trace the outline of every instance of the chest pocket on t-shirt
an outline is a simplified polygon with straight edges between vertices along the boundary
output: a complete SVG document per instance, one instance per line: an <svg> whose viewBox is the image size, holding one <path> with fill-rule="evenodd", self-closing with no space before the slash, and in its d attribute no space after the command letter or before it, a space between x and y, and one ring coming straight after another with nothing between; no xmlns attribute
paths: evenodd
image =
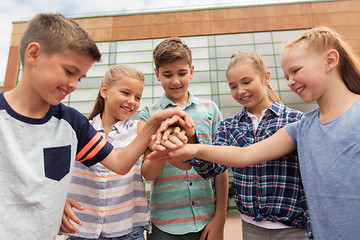
<svg viewBox="0 0 360 240"><path fill-rule="evenodd" d="M44 165L45 175L46 177L54 180L59 181L70 171L71 155L71 147L72 146L69 145L65 146L50 148L46 148L43 150L44 156Z"/></svg>

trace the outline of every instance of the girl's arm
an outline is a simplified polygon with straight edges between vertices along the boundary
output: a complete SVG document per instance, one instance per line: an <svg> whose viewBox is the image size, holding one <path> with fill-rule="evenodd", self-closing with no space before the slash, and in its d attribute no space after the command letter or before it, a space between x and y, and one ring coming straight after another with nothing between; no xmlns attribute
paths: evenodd
<svg viewBox="0 0 360 240"><path fill-rule="evenodd" d="M284 127L283 127L273 135L259 142L244 148L233 146L220 146L200 144L187 144L183 147L170 152L168 156L162 156L156 151L150 154L148 158L155 161L166 161L170 160L175 161L183 161L183 160L195 158L209 161L232 167L245 167L279 158L288 154L296 150L296 146L287 132Z"/></svg>
<svg viewBox="0 0 360 240"><path fill-rule="evenodd" d="M62 222L60 227L60 231L64 233L70 233L74 234L75 233L79 233L79 229L75 227L73 223L70 220L79 225L82 225L82 223L80 219L76 216L72 209L73 208L75 208L79 210L83 210L84 208L75 200L67 197L63 213Z"/></svg>
<svg viewBox="0 0 360 240"><path fill-rule="evenodd" d="M103 165L112 171L122 175L126 174L136 162L139 158L145 151L150 143L151 137L158 129L162 121L166 119L171 118L174 116L179 116L185 119L185 121L192 125L192 120L184 111L179 108L172 108L170 109L164 110L155 114L145 123L143 128L129 145L125 148L119 152L112 150L108 156L103 160L101 162Z"/></svg>

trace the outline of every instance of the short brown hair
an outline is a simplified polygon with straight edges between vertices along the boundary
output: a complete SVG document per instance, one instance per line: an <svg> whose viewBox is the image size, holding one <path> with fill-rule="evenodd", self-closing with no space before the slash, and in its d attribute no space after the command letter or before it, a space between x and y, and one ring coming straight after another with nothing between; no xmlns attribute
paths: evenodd
<svg viewBox="0 0 360 240"><path fill-rule="evenodd" d="M50 55L59 52L66 50L74 50L90 56L95 61L100 61L101 55L95 43L89 34L85 31L74 21L68 18L59 13L40 13L33 17L29 22L21 38L20 47L20 56L22 64L24 64L26 49L31 42L36 42L40 44L46 54Z"/></svg>
<svg viewBox="0 0 360 240"><path fill-rule="evenodd" d="M178 60L185 60L191 68L192 64L192 54L190 49L180 38L176 37L172 37L164 40L158 44L155 48L153 52L153 57L155 66L158 71L160 66L174 62Z"/></svg>

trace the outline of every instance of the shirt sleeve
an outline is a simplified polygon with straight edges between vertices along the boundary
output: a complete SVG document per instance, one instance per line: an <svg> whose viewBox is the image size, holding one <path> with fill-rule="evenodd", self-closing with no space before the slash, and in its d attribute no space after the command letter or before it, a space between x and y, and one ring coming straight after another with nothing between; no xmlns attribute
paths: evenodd
<svg viewBox="0 0 360 240"><path fill-rule="evenodd" d="M220 111L217 105L215 104L213 116L212 131L212 143L214 144L215 139L216 135L217 132L219 127L222 120L223 119Z"/></svg>
<svg viewBox="0 0 360 240"><path fill-rule="evenodd" d="M297 146L297 137L298 131L301 121L302 120L295 122L289 124L285 126L285 129L293 141L296 146Z"/></svg>
<svg viewBox="0 0 360 240"><path fill-rule="evenodd" d="M147 122L150 117L150 114L149 109L150 108L146 107L142 110L141 111L139 115L139 119L140 121L144 121Z"/></svg>
<svg viewBox="0 0 360 240"><path fill-rule="evenodd" d="M191 163L198 174L205 179L209 179L216 176L216 175L220 174L226 170L229 167L215 163L197 159L193 159L192 158Z"/></svg>
<svg viewBox="0 0 360 240"><path fill-rule="evenodd" d="M209 179L216 176L217 175L222 173L228 169L228 167L220 164L215 163L197 159L193 159L192 158L191 163L199 175L206 179ZM216 134L216 138L215 138L217 141L219 132L223 123L219 121L219 123L220 125ZM215 140L214 145L223 145L221 144L217 144L217 142Z"/></svg>
<svg viewBox="0 0 360 240"><path fill-rule="evenodd" d="M106 158L110 153L113 149L113 147L107 140L102 137L100 133L95 130L86 117L79 113L73 111L73 117L74 121L73 127L77 134L78 141L77 152L75 160L80 162L87 166L90 166L99 162Z"/></svg>

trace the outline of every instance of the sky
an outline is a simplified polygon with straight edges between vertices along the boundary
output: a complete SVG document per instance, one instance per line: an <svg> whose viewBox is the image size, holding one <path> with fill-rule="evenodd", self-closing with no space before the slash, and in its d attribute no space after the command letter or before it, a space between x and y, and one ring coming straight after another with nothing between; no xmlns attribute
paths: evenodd
<svg viewBox="0 0 360 240"><path fill-rule="evenodd" d="M162 0L81 0L2 0L0 6L0 30L1 34L0 43L0 87L4 81L8 57L12 28L12 23L18 21L28 20L38 13L47 12L58 12L69 17L73 17L84 16L88 14L93 15L103 15L109 13L117 14L124 12L158 11L182 9L195 9L207 7L234 6L238 5L263 4L297 1L300 2L306 0L206 0L175 0L177 1Z"/></svg>

